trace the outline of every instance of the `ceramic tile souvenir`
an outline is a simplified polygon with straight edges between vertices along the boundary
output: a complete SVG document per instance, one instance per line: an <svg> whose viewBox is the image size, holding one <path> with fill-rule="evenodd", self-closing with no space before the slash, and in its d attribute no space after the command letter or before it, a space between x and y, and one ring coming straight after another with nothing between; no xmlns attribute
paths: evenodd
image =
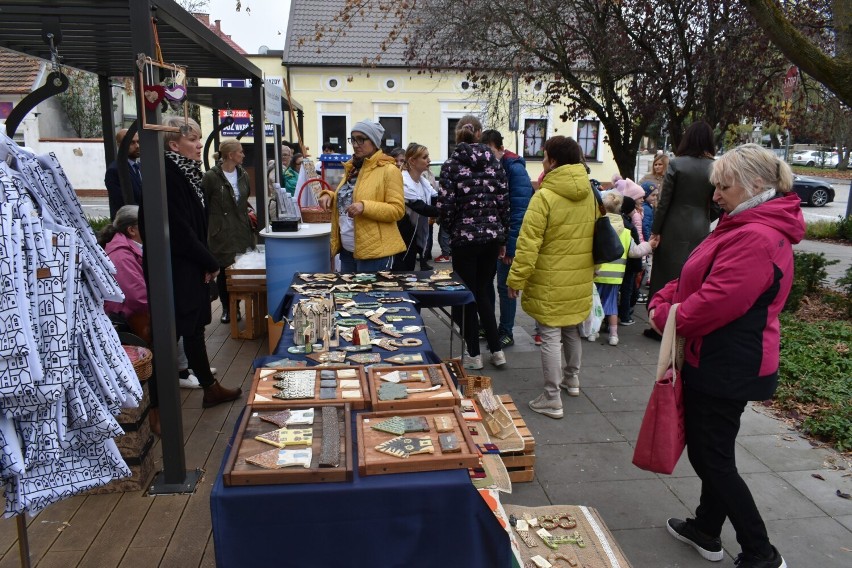
<svg viewBox="0 0 852 568"><path fill-rule="evenodd" d="M378 392L378 396L379 400L383 401L405 399L409 396L405 386L397 384L388 383L380 385Z"/></svg>
<svg viewBox="0 0 852 568"><path fill-rule="evenodd" d="M428 370L430 383L434 386L443 384L443 376L439 368L435 367L428 367Z"/></svg>
<svg viewBox="0 0 852 568"><path fill-rule="evenodd" d="M341 390L345 390L354 389L360 388L360 381L356 380L348 379L339 381L339 385L338 385Z"/></svg>
<svg viewBox="0 0 852 568"><path fill-rule="evenodd" d="M290 409L290 417L286 423L288 426L301 425L312 425L314 422L314 417L315 413L313 408L306 409Z"/></svg>
<svg viewBox="0 0 852 568"><path fill-rule="evenodd" d="M306 357L318 363L324 364L325 363L343 363L345 359L346 353L342 351L325 351L327 352L322 352L306 354Z"/></svg>
<svg viewBox="0 0 852 568"><path fill-rule="evenodd" d="M388 351L395 351L399 348L392 344L391 340L385 338L381 339L375 339L371 340L371 344L382 348Z"/></svg>
<svg viewBox="0 0 852 568"><path fill-rule="evenodd" d="M320 373L320 379L323 380L330 380L328 379L334 380L337 378L337 374L335 371L331 370L321 370Z"/></svg>
<svg viewBox="0 0 852 568"><path fill-rule="evenodd" d="M403 365L407 365L419 363L423 363L424 361L423 355L420 353L405 353L392 356L385 359L385 361L396 364Z"/></svg>
<svg viewBox="0 0 852 568"><path fill-rule="evenodd" d="M255 436L256 440L281 448L294 445L306 445L310 446L312 442L312 428L280 428L280 429Z"/></svg>
<svg viewBox="0 0 852 568"><path fill-rule="evenodd" d="M452 433L448 434L440 434L438 437L439 442L442 453L454 453L461 452L461 448L458 439L456 435Z"/></svg>
<svg viewBox="0 0 852 568"><path fill-rule="evenodd" d="M339 422L338 409L333 407L323 407L322 412L322 428L321 451L318 464L321 467L338 467L340 463L340 426Z"/></svg>
<svg viewBox="0 0 852 568"><path fill-rule="evenodd" d="M429 423L425 417L421 416L414 417L405 417L403 420L406 433L413 432L426 432L430 431Z"/></svg>
<svg viewBox="0 0 852 568"><path fill-rule="evenodd" d="M277 369L270 369L262 368L264 369L260 369L259 376L259 378L264 378L268 377L277 373Z"/></svg>
<svg viewBox="0 0 852 568"><path fill-rule="evenodd" d="M320 391L319 398L322 400L326 400L333 399L337 398L335 386L330 388L321 388Z"/></svg>
<svg viewBox="0 0 852 568"><path fill-rule="evenodd" d="M452 423L447 417L443 416L436 416L433 420L435 425L436 431L440 433L451 432L454 430Z"/></svg>
<svg viewBox="0 0 852 568"><path fill-rule="evenodd" d="M431 454L435 452L431 438L417 438L400 436L386 441L374 448L378 451L399 458L407 458L412 455L427 453Z"/></svg>
<svg viewBox="0 0 852 568"><path fill-rule="evenodd" d="M390 344L395 347L415 347L420 346L424 343L421 339L413 337L407 337L407 338L391 340Z"/></svg>
<svg viewBox="0 0 852 568"><path fill-rule="evenodd" d="M378 363L382 361L380 353L357 353L346 357L350 360L360 364Z"/></svg>
<svg viewBox="0 0 852 568"><path fill-rule="evenodd" d="M329 380L322 380L320 381L320 385L321 389L324 388L335 388L339 385L338 384L336 379L333 379Z"/></svg>
<svg viewBox="0 0 852 568"><path fill-rule="evenodd" d="M311 375L300 375L292 376L296 372L279 373L276 377L283 374L289 376L273 384L276 389L281 389L282 392L272 395L277 398L292 399L300 399L313 398L315 394L315 380L316 372L312 370L306 372Z"/></svg>
<svg viewBox="0 0 852 568"><path fill-rule="evenodd" d="M337 371L337 379L350 379L357 378L358 374L357 369L341 369Z"/></svg>
<svg viewBox="0 0 852 568"><path fill-rule="evenodd" d="M291 414L289 410L285 410L274 413L262 415L259 416L261 420L277 425L280 429L287 425L287 421L291 418Z"/></svg>
<svg viewBox="0 0 852 568"><path fill-rule="evenodd" d="M310 468L312 457L312 448L295 450L280 449L271 450L246 458L246 462L267 469L278 469L286 467L299 467Z"/></svg>
<svg viewBox="0 0 852 568"><path fill-rule="evenodd" d="M351 389L349 390L345 390L341 391L341 399L361 399L361 393L360 389Z"/></svg>
<svg viewBox="0 0 852 568"><path fill-rule="evenodd" d="M400 416L393 416L383 421L370 425L372 429L400 436L406 432L405 426L405 422Z"/></svg>

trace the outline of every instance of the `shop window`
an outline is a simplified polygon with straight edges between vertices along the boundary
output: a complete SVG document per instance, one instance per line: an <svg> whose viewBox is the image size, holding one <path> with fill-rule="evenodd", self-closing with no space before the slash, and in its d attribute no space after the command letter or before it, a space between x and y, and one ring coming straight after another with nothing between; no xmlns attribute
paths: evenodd
<svg viewBox="0 0 852 568"><path fill-rule="evenodd" d="M403 147L402 136L402 117L379 117L379 123L383 126L385 130L381 148L383 152L388 153L396 147Z"/></svg>
<svg viewBox="0 0 852 568"><path fill-rule="evenodd" d="M595 120L580 120L578 123L577 140L587 160L599 160L599 150L598 145L600 122Z"/></svg>
<svg viewBox="0 0 852 568"><path fill-rule="evenodd" d="M321 132L322 145L329 144L333 145L336 151L340 153L349 153L350 149L346 147L347 132L346 131L346 116L322 115L322 134Z"/></svg>
<svg viewBox="0 0 852 568"><path fill-rule="evenodd" d="M543 147L547 134L547 119L525 119L524 124L524 158L531 159L543 159Z"/></svg>

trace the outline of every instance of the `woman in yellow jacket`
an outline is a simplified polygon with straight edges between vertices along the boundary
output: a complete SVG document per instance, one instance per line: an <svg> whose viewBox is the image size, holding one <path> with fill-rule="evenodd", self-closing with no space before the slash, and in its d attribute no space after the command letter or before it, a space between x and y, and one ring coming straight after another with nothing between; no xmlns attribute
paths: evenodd
<svg viewBox="0 0 852 568"><path fill-rule="evenodd" d="M570 395L579 396L579 373L582 351L582 345L577 326L587 318L591 310L594 267L592 248L595 221L599 213L583 159L582 150L574 139L556 135L545 142L543 163L545 174L539 190L531 199L523 221L517 243L517 250L507 281L510 297L517 297L523 291L521 304L524 311L538 322L542 341L541 355L545 384L543 393L528 404L532 410L553 418L562 418L563 412L559 388L564 388ZM564 369L561 360L562 352L565 358Z"/></svg>
<svg viewBox="0 0 852 568"><path fill-rule="evenodd" d="M390 269L394 255L404 250L406 246L395 223L405 215L402 176L394 160L380 150L384 129L380 124L366 119L355 124L349 140L353 147L353 159L344 164L345 176L336 192L324 191L319 198L320 205L327 210L332 207L331 255L340 254L341 272L373 272Z"/></svg>

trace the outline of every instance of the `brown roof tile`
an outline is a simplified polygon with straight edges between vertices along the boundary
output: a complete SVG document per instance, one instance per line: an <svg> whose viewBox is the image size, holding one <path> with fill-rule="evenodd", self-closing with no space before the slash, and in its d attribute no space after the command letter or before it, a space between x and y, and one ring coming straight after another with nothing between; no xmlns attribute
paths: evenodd
<svg viewBox="0 0 852 568"><path fill-rule="evenodd" d="M193 13L192 15L198 20L204 24L227 44L241 55L247 55L247 53L244 49L231 39L231 36L222 32L221 21L217 19L212 25L209 21L209 14L201 13Z"/></svg>
<svg viewBox="0 0 852 568"><path fill-rule="evenodd" d="M39 72L41 61L16 52L0 49L0 94L28 94L33 90L35 81Z"/></svg>
<svg viewBox="0 0 852 568"><path fill-rule="evenodd" d="M292 0L283 59L286 65L311 65L362 66L366 62L372 66L374 58L380 53L380 44L387 39L389 32L395 27L393 15L384 19L380 14L367 12L364 17L353 17L351 27L332 39L333 34L328 34L320 41L315 40L317 23L326 23L343 8L347 0L327 0L323 2ZM398 40L389 46L375 65L381 67L407 67L404 42Z"/></svg>

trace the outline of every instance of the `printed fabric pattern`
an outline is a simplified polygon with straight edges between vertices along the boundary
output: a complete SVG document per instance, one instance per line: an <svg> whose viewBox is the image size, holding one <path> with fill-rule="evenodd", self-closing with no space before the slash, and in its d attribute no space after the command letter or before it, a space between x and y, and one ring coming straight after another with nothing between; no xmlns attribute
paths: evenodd
<svg viewBox="0 0 852 568"><path fill-rule="evenodd" d="M441 222L450 233L452 246L470 246L494 242L505 243L509 232L510 214L507 177L502 165L490 149L482 144L459 143L451 156L442 166L439 182L440 184L437 204L441 217Z"/></svg>

